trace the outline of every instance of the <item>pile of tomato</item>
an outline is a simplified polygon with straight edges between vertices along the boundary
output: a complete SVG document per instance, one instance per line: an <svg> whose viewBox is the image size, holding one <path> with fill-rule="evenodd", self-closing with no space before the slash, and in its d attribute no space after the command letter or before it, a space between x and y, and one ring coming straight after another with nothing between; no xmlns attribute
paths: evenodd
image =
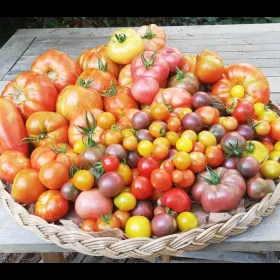
<svg viewBox="0 0 280 280"><path fill-rule="evenodd" d="M187 231L200 226L197 217L191 212L193 203L199 204L208 213L228 212L237 208L244 196L259 201L271 191L267 179L274 180L280 176L280 119L270 103L270 88L266 77L257 67L243 63L226 66L218 53L205 49L197 56L186 55L176 48L166 46L166 32L161 28L152 24L135 30L123 29L114 32L106 46L99 46L85 51L75 60L66 54L56 50L49 50L34 61L29 71L20 74L4 88L0 100L0 178L11 185L11 194L15 201L24 205L34 204L34 214L51 223L58 222L72 210L82 219L81 229L90 232L99 232L115 229L122 229L128 238L143 237L160 237L182 231Z"/></svg>

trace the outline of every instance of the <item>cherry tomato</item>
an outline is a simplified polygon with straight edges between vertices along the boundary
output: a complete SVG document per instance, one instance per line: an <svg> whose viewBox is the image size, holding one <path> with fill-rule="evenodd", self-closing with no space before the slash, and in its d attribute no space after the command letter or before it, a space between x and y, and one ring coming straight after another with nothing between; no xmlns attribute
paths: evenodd
<svg viewBox="0 0 280 280"><path fill-rule="evenodd" d="M73 148L73 151L78 154L80 154L84 152L87 148L83 141L84 140L79 140L75 141Z"/></svg>
<svg viewBox="0 0 280 280"><path fill-rule="evenodd" d="M212 168L216 168L220 166L221 166L224 161L225 157L223 152L222 149L216 146L208 146L206 149L205 153L207 160L207 164Z"/></svg>
<svg viewBox="0 0 280 280"><path fill-rule="evenodd" d="M161 137L165 135L166 131L162 125L158 122L154 122L150 125L149 130L150 134L154 137L156 138Z"/></svg>
<svg viewBox="0 0 280 280"><path fill-rule="evenodd" d="M155 157L160 160L163 160L167 158L169 153L169 150L167 146L163 144L159 145L154 146L153 155Z"/></svg>
<svg viewBox="0 0 280 280"><path fill-rule="evenodd" d="M96 225L96 230L99 232L101 232L115 228L120 228L120 220L115 216L111 214L107 215L108 216L103 215L97 220Z"/></svg>
<svg viewBox="0 0 280 280"><path fill-rule="evenodd" d="M160 191L165 191L169 190L172 186L172 179L171 174L169 174L166 170L162 169L154 169L151 175L151 180L152 186Z"/></svg>
<svg viewBox="0 0 280 280"><path fill-rule="evenodd" d="M196 132L195 132L192 130L188 130L184 131L181 135L181 138L185 138L191 140L192 142L196 142L197 140L197 136Z"/></svg>
<svg viewBox="0 0 280 280"><path fill-rule="evenodd" d="M213 133L207 131L203 131L199 133L198 137L198 141L204 145L206 147L210 146L214 146L217 145L217 141L216 138Z"/></svg>
<svg viewBox="0 0 280 280"><path fill-rule="evenodd" d="M116 119L115 115L110 112L102 112L104 113L99 114L97 118L97 126L104 130L108 130L109 129L116 123Z"/></svg>
<svg viewBox="0 0 280 280"><path fill-rule="evenodd" d="M243 98L245 95L245 90L243 86L239 85L236 85L232 87L231 92L232 97L237 98Z"/></svg>
<svg viewBox="0 0 280 280"><path fill-rule="evenodd" d="M269 134L271 130L270 124L266 122L260 122L256 124L255 129L256 133L259 135L264 136Z"/></svg>
<svg viewBox="0 0 280 280"><path fill-rule="evenodd" d="M207 158L206 157L203 153L197 152L191 152L190 155L192 162L191 166L188 168L192 171L197 174L198 173L200 173L206 169L207 162Z"/></svg>
<svg viewBox="0 0 280 280"><path fill-rule="evenodd" d="M277 162L272 160L269 160L262 163L260 170L261 173L265 178L273 180L279 177L280 175L280 163Z"/></svg>
<svg viewBox="0 0 280 280"><path fill-rule="evenodd" d="M158 145L162 145L162 144L167 146L168 149L170 149L170 142L168 141L169 140L163 137L158 137L160 138L156 138L153 142L154 147L155 146Z"/></svg>
<svg viewBox="0 0 280 280"><path fill-rule="evenodd" d="M183 172L183 180L179 183L177 185L178 189L179 188L185 189L190 187L194 184L195 180L195 176L193 172L194 171L192 171L188 169L181 172Z"/></svg>
<svg viewBox="0 0 280 280"><path fill-rule="evenodd" d="M134 136L131 136L124 138L123 143L124 148L129 151L134 151L136 150L138 146L138 142L137 138L133 135Z"/></svg>
<svg viewBox="0 0 280 280"><path fill-rule="evenodd" d="M224 128L228 131L234 131L236 130L238 126L238 122L235 118L231 117L225 117L223 120L222 124Z"/></svg>
<svg viewBox="0 0 280 280"><path fill-rule="evenodd" d="M184 120L183 119L186 114L192 113L192 110L189 108L182 108L184 109L180 110L179 115L180 120Z"/></svg>
<svg viewBox="0 0 280 280"><path fill-rule="evenodd" d="M179 132L178 131L180 130L181 126L181 120L178 118L172 117L168 119L167 122L167 127L169 131Z"/></svg>
<svg viewBox="0 0 280 280"><path fill-rule="evenodd" d="M150 180L149 179L145 177L139 176L133 182L131 186L131 193L139 200L145 200L149 198L153 193L153 187Z"/></svg>
<svg viewBox="0 0 280 280"><path fill-rule="evenodd" d="M81 191L85 191L90 189L93 187L94 183L94 177L90 171L86 170L80 170L74 175L73 180L73 182L76 188Z"/></svg>
<svg viewBox="0 0 280 280"><path fill-rule="evenodd" d="M254 118L255 111L254 108L254 104L251 102L245 99L239 99L236 105L232 114L232 118L233 117L237 120L239 124L245 124L249 121L246 120Z"/></svg>
<svg viewBox="0 0 280 280"><path fill-rule="evenodd" d="M144 176L145 177L150 178L151 174L154 169L156 169L160 168L159 160L152 156L148 156L150 157L144 157L139 161L137 166L139 173L140 176Z"/></svg>
<svg viewBox="0 0 280 280"><path fill-rule="evenodd" d="M178 139L179 139L179 135L175 132L172 131L168 131L165 135L165 137L169 142L171 146L175 146Z"/></svg>
<svg viewBox="0 0 280 280"><path fill-rule="evenodd" d="M183 181L184 177L183 171L179 170L175 170L173 171L172 172L172 180L174 184L178 184Z"/></svg>
<svg viewBox="0 0 280 280"><path fill-rule="evenodd" d="M104 156L103 156L101 160L102 165L105 172L109 172L118 170L120 163L119 159L116 155L108 154Z"/></svg>
<svg viewBox="0 0 280 280"><path fill-rule="evenodd" d="M176 145L176 149L179 151L183 151L187 153L188 153L192 150L193 146L193 145L192 141L186 138L181 138L177 141Z"/></svg>
<svg viewBox="0 0 280 280"><path fill-rule="evenodd" d="M145 140L141 140L143 141L140 141L137 147L137 150L140 155L144 157L150 156L152 153L154 149L154 148L153 144L149 141Z"/></svg>
<svg viewBox="0 0 280 280"><path fill-rule="evenodd" d="M156 189L153 189L153 193L151 197L150 196L151 201L157 202L160 197L162 196L163 192Z"/></svg>
<svg viewBox="0 0 280 280"><path fill-rule="evenodd" d="M280 156L280 151L275 151L271 152L269 156L269 160L271 160L279 162Z"/></svg>
<svg viewBox="0 0 280 280"><path fill-rule="evenodd" d="M218 124L219 120L219 118L220 114L218 110L209 106L203 106L195 111L195 113L199 115L202 118L204 126L205 125L213 125Z"/></svg>
<svg viewBox="0 0 280 280"><path fill-rule="evenodd" d="M133 133L136 132L132 129L125 129L121 131L121 133L124 139L125 138L131 136L132 136L136 135Z"/></svg>
<svg viewBox="0 0 280 280"><path fill-rule="evenodd" d="M269 123L272 122L272 121L277 119L278 117L276 113L270 110L266 110L262 112L259 116L259 120L264 121Z"/></svg>
<svg viewBox="0 0 280 280"><path fill-rule="evenodd" d="M132 193L128 192L123 192L114 198L114 203L116 207L120 210L125 211L131 211L136 205L137 201L135 197Z"/></svg>
<svg viewBox="0 0 280 280"><path fill-rule="evenodd" d="M168 159L164 161L163 161L160 168L166 170L169 174L173 174L172 173L174 169L174 164L172 160Z"/></svg>
<svg viewBox="0 0 280 280"><path fill-rule="evenodd" d="M124 180L124 184L127 185L129 185L131 183L132 179L132 172L130 168L127 164L121 163L120 162L119 168L117 170L118 173L122 176Z"/></svg>
<svg viewBox="0 0 280 280"><path fill-rule="evenodd" d="M280 151L280 141L278 141L274 146L274 150L276 151Z"/></svg>
<svg viewBox="0 0 280 280"><path fill-rule="evenodd" d="M271 135L275 140L280 141L280 118L279 118L275 120L274 120L270 123L271 129Z"/></svg>
<svg viewBox="0 0 280 280"><path fill-rule="evenodd" d="M127 222L131 216L130 212L126 211L118 210L114 213L114 216L118 218L120 221L120 229L124 230Z"/></svg>
<svg viewBox="0 0 280 280"><path fill-rule="evenodd" d="M133 180L139 176L139 172L137 168L135 168L131 170L132 172L132 180Z"/></svg>
<svg viewBox="0 0 280 280"><path fill-rule="evenodd" d="M151 237L151 224L149 220L145 217L141 216L132 216L127 222L125 228L125 234L126 234L128 238L138 238L143 237L141 238L147 237L147 238Z"/></svg>
<svg viewBox="0 0 280 280"><path fill-rule="evenodd" d="M95 232L96 230L96 221L92 219L87 219L82 223L81 228L82 230L88 232Z"/></svg>
<svg viewBox="0 0 280 280"><path fill-rule="evenodd" d="M174 155L173 160L175 167L180 170L185 170L190 167L191 163L192 163L191 158L189 154L183 151L179 151L181 152L178 152Z"/></svg>
<svg viewBox="0 0 280 280"><path fill-rule="evenodd" d="M178 227L181 232L188 231L192 229L197 228L199 227L199 223L197 218L193 213L189 212L183 212L179 214L176 219L177 221Z"/></svg>
<svg viewBox="0 0 280 280"><path fill-rule="evenodd" d="M152 107L151 112L152 118L155 120L159 120L164 121L168 118L170 113L169 112L168 108L165 104L161 103L163 104L156 104Z"/></svg>
<svg viewBox="0 0 280 280"><path fill-rule="evenodd" d="M193 148L191 152L198 152L205 153L205 151L206 147L201 143L200 142L197 142L193 143Z"/></svg>
<svg viewBox="0 0 280 280"><path fill-rule="evenodd" d="M107 146L109 146L113 144L121 144L123 140L123 138L119 128L116 125L114 128L114 126L110 129L105 131L104 134L104 141Z"/></svg>
<svg viewBox="0 0 280 280"><path fill-rule="evenodd" d="M274 147L272 143L271 142L261 141L262 144L267 148L269 152L272 152L274 149Z"/></svg>
<svg viewBox="0 0 280 280"><path fill-rule="evenodd" d="M259 117L265 110L265 104L261 103L258 103L254 104L254 111L256 116Z"/></svg>

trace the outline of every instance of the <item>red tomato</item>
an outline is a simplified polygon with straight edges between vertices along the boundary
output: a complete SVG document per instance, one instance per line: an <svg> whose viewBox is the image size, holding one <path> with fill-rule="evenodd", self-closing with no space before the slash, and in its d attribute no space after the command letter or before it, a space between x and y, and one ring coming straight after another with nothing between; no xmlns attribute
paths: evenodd
<svg viewBox="0 0 280 280"><path fill-rule="evenodd" d="M157 200L162 196L163 192L156 189L153 189L153 193L151 197L150 198L151 200L157 202L155 201L159 201Z"/></svg>
<svg viewBox="0 0 280 280"><path fill-rule="evenodd" d="M185 189L190 187L194 184L195 180L195 176L193 172L190 170L184 170L180 172L184 173L183 174L183 180L179 183L177 185L178 189L179 188Z"/></svg>
<svg viewBox="0 0 280 280"><path fill-rule="evenodd" d="M232 116L233 117L239 122L237 123L243 124L248 123L248 120L251 120L255 115L254 104L251 102L245 99L240 99L237 104L233 111Z"/></svg>
<svg viewBox="0 0 280 280"><path fill-rule="evenodd" d="M26 138L26 142L31 143L36 147L47 145L53 145L62 143L67 142L68 138L68 124L66 120L60 114L53 112L38 112L33 114L28 118L26 123L26 127L28 138Z"/></svg>
<svg viewBox="0 0 280 280"><path fill-rule="evenodd" d="M205 153L205 147L202 143L198 142L194 142L196 143L193 143L193 147L191 152L198 152Z"/></svg>
<svg viewBox="0 0 280 280"><path fill-rule="evenodd" d="M0 155L6 151L17 151L22 153L27 157L29 150L28 144L20 145L22 139L27 137L27 132L23 121L18 111L11 101L0 97Z"/></svg>
<svg viewBox="0 0 280 280"><path fill-rule="evenodd" d="M163 161L160 168L166 170L169 174L173 174L171 173L173 172L175 167L173 161L174 160L168 159L164 161Z"/></svg>
<svg viewBox="0 0 280 280"><path fill-rule="evenodd" d="M137 57L132 61L131 68L131 72L133 80L135 81L140 77L144 76L149 77L153 77L160 84L164 82L167 78L169 74L169 67L168 63L154 52L149 51L145 51L143 54Z"/></svg>
<svg viewBox="0 0 280 280"><path fill-rule="evenodd" d="M145 200L149 198L153 193L153 187L150 180L149 179L145 177L139 176L133 182L131 186L131 193L139 200Z"/></svg>
<svg viewBox="0 0 280 280"><path fill-rule="evenodd" d="M198 152L191 152L190 155L192 162L191 166L188 168L195 173L195 174L200 173L206 169L207 164L207 160L206 156L202 153Z"/></svg>
<svg viewBox="0 0 280 280"><path fill-rule="evenodd" d="M164 192L168 190L172 187L172 177L170 173L163 169L156 169L152 171L151 178L151 182L154 188Z"/></svg>
<svg viewBox="0 0 280 280"><path fill-rule="evenodd" d="M195 111L195 113L199 115L202 119L203 120L203 124L208 125L213 125L218 124L219 120L220 114L218 110L212 107L208 106L203 106Z"/></svg>
<svg viewBox="0 0 280 280"><path fill-rule="evenodd" d="M156 169L160 168L160 165L159 160L158 160L154 157L150 156L148 157L144 157L139 161L137 166L139 173L140 176L144 176L145 177L150 178L151 175L153 170Z"/></svg>
<svg viewBox="0 0 280 280"><path fill-rule="evenodd" d="M13 80L7 84L1 95L3 97L12 101L19 111L23 119L25 120L31 115L36 112L43 111L55 111L56 104L58 93L55 87L51 81L44 75L39 74L34 72L24 72L19 75Z"/></svg>
<svg viewBox="0 0 280 280"><path fill-rule="evenodd" d="M108 154L109 155L105 155L102 159L101 162L105 172L116 171L118 170L120 163L119 159L118 157L114 155Z"/></svg>
<svg viewBox="0 0 280 280"><path fill-rule="evenodd" d="M169 71L170 73L174 73L176 72L176 68L180 68L179 69L183 66L184 62L184 58L182 52L177 49L178 48L165 47L158 52L157 55L162 58L168 63L169 67Z"/></svg>
<svg viewBox="0 0 280 280"><path fill-rule="evenodd" d="M23 153L15 151L5 151L0 157L0 178L5 181L11 183L13 183L15 176L22 170L26 168L31 168L31 166L29 158L25 157Z"/></svg>
<svg viewBox="0 0 280 280"><path fill-rule="evenodd" d="M196 64L196 69L195 73L196 75L202 83L208 84L212 84L213 83L219 79L223 73L224 69L224 65L222 59L216 52L210 50L204 49L200 54L197 59Z"/></svg>
<svg viewBox="0 0 280 280"><path fill-rule="evenodd" d="M278 119L274 120L270 123L271 129L271 135L273 138L274 139L278 141L280 141L280 118L276 118Z"/></svg>
<svg viewBox="0 0 280 280"><path fill-rule="evenodd" d="M206 154L207 162L208 166L209 166L212 168L216 168L220 166L221 166L225 159L225 156L223 152L219 147L215 146L207 146L205 154Z"/></svg>
<svg viewBox="0 0 280 280"><path fill-rule="evenodd" d="M159 90L159 85L157 81L152 77L147 76L144 76L137 78L137 80L132 84L131 89L131 93L133 97L138 103L143 104L151 104L154 98L158 92Z"/></svg>
<svg viewBox="0 0 280 280"><path fill-rule="evenodd" d="M186 212L190 212L191 210L191 201L187 193L183 190L179 188L173 188L163 193L163 194L161 198L161 202L164 206L169 208L178 213Z"/></svg>
<svg viewBox="0 0 280 280"><path fill-rule="evenodd" d="M71 57L66 54L56 50L49 50L43 54L38 57L33 63L30 70L38 73L47 75L54 84L59 93L65 86L72 85L76 84L77 77L81 74L81 70L78 64Z"/></svg>
<svg viewBox="0 0 280 280"><path fill-rule="evenodd" d="M53 190L49 190L49 191L44 192L39 198L35 206L35 209L34 214L42 218L48 222L51 223L57 221L63 217L64 216L65 216L69 209L69 202L61 195L60 191Z"/></svg>

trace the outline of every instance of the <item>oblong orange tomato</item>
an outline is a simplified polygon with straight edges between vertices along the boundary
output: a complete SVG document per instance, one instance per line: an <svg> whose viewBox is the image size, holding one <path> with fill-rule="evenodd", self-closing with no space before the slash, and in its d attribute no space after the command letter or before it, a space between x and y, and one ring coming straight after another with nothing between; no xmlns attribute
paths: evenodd
<svg viewBox="0 0 280 280"><path fill-rule="evenodd" d="M245 93L245 97L244 98L255 104L255 103L259 103L268 104L270 97L270 88L269 83L267 79L260 69L252 65L244 63L234 64L227 67L224 71L224 73L220 79L212 85L211 92L221 97L224 103L232 97L231 92L232 88L237 85L241 85L244 89Z"/></svg>
<svg viewBox="0 0 280 280"><path fill-rule="evenodd" d="M79 159L79 155L74 152L68 145L63 143L64 144L60 144L51 146L41 146L36 148L32 153L30 159L32 168L38 170L45 164L52 161L57 161L62 163L65 167L69 168L73 165L74 165L78 166L80 161Z"/></svg>
<svg viewBox="0 0 280 280"><path fill-rule="evenodd" d="M117 82L117 80L114 76L107 72L102 71L97 69L87 69L81 74L76 83L76 85L80 85L79 84L80 79L82 79L86 85L87 83L89 88L96 90L99 94L103 94L103 91L109 88L110 88L111 81L112 82Z"/></svg>
<svg viewBox="0 0 280 280"><path fill-rule="evenodd" d="M60 94L57 100L56 109L57 113L61 114L65 119L69 122L79 113L84 110L88 110L96 108L103 110L103 103L102 98L98 92L93 89L88 88L77 85L70 85L63 89Z"/></svg>
<svg viewBox="0 0 280 280"><path fill-rule="evenodd" d="M27 132L25 127L24 122L20 114L12 102L4 98L0 98L0 155L6 151L17 151L22 152L27 157L29 150L29 146L26 144L21 144L21 140L27 136Z"/></svg>
<svg viewBox="0 0 280 280"><path fill-rule="evenodd" d="M122 68L108 57L107 48L108 47L104 45L89 49L85 51L78 57L77 61L83 72L85 69L96 68L98 69L109 73L117 78L121 69Z"/></svg>
<svg viewBox="0 0 280 280"><path fill-rule="evenodd" d="M77 114L70 122L68 132L68 138L69 144L73 147L75 142L78 140L85 140L85 139L88 135L92 135L91 139L97 142L98 142L100 134L104 131L101 128L96 125L96 121L98 116L99 115L104 111L97 108L96 108L88 110L84 110Z"/></svg>
<svg viewBox="0 0 280 280"><path fill-rule="evenodd" d="M36 147L47 145L47 146L68 142L68 124L64 117L57 113L53 112L38 112L31 115L27 120L26 124L26 128L28 136L23 142L32 143Z"/></svg>
<svg viewBox="0 0 280 280"><path fill-rule="evenodd" d="M79 66L75 60L68 55L62 52L52 49L39 56L33 63L30 70L38 73L47 75L54 84L59 93L65 86L72 85L76 84L77 77L81 74L81 70Z"/></svg>
<svg viewBox="0 0 280 280"><path fill-rule="evenodd" d="M15 151L5 151L0 157L0 179L1 179L9 183L13 183L15 176L22 170L26 168L31 168L30 160L23 153Z"/></svg>
<svg viewBox="0 0 280 280"><path fill-rule="evenodd" d="M122 69L119 74L118 81L119 85L121 86L125 86L131 88L133 81L131 74L131 64L126 64Z"/></svg>
<svg viewBox="0 0 280 280"><path fill-rule="evenodd" d="M114 83L111 84L111 89L106 92L106 94L103 99L105 111L113 113L117 119L121 118L128 109L139 109L137 102L136 102L131 94L130 88L117 85L116 87Z"/></svg>
<svg viewBox="0 0 280 280"><path fill-rule="evenodd" d="M39 172L35 170L30 168L27 168L22 170L15 176L14 182L12 186L11 193L12 196L17 202L25 204L31 204L36 203L36 202L42 193L43 193L48 189L40 182L39 177Z"/></svg>
<svg viewBox="0 0 280 280"><path fill-rule="evenodd" d="M7 84L1 95L3 97L12 101L19 111L24 120L25 120L31 115L36 112L43 111L53 111L55 110L58 93L55 87L51 81L44 75L33 72L24 72L19 75L13 80Z"/></svg>

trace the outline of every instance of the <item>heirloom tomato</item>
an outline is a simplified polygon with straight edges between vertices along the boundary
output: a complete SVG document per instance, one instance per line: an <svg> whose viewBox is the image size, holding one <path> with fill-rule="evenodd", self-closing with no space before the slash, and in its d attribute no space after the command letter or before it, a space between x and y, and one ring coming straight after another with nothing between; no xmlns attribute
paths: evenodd
<svg viewBox="0 0 280 280"><path fill-rule="evenodd" d="M213 125L218 124L219 120L219 118L220 114L218 110L209 106L203 106L196 110L195 113L199 115L202 119L204 125Z"/></svg>
<svg viewBox="0 0 280 280"><path fill-rule="evenodd" d="M196 62L197 56L193 55L190 55L184 54L183 60L184 60L182 67L180 69L185 73L191 73L195 74L196 66Z"/></svg>
<svg viewBox="0 0 280 280"><path fill-rule="evenodd" d="M102 232L108 230L116 228L120 228L121 224L120 225L120 220L115 216L111 213L107 215L103 215L97 220L96 225L96 229L98 232Z"/></svg>
<svg viewBox="0 0 280 280"><path fill-rule="evenodd" d="M118 84L121 86L125 86L131 88L133 81L131 74L131 64L128 64L124 66L120 72L118 79Z"/></svg>
<svg viewBox="0 0 280 280"><path fill-rule="evenodd" d="M168 47L166 47L157 52L157 56L162 58L168 63L169 67L169 72L171 73L175 73L177 69L182 67L184 62L183 54L176 48Z"/></svg>

